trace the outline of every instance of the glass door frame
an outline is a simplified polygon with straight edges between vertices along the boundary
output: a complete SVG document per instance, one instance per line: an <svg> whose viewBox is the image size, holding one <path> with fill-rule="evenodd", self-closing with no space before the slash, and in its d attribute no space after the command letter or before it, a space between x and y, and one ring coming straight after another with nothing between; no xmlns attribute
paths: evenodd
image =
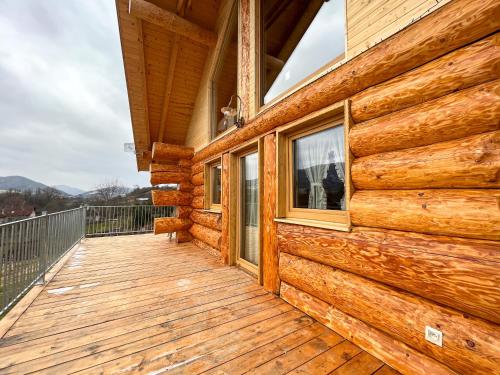
<svg viewBox="0 0 500 375"><path fill-rule="evenodd" d="M229 209L230 233L230 265L238 266L257 277L260 283L262 278L262 208L263 169L262 140L257 140L244 145L236 150L230 152L230 205ZM242 199L241 194L241 162L242 158L253 153L257 153L258 157L258 253L258 265L255 265L248 261L240 257L241 251L241 230L242 226L241 203Z"/></svg>

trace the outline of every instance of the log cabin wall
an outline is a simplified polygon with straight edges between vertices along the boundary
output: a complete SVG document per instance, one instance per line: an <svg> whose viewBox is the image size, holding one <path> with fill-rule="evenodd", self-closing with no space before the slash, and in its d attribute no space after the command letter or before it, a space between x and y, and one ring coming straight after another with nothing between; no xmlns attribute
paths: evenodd
<svg viewBox="0 0 500 375"><path fill-rule="evenodd" d="M263 242L262 250L263 273L262 282L267 288L337 331L404 373L493 373L499 369L499 308L500 216L499 212L500 124L500 56L498 24L492 17L500 11L493 1L477 2L454 1L265 111L249 121L245 127L202 148L194 154L191 182L194 186L190 232L196 244L228 262L230 249L229 226L229 151L252 139L264 138L264 199L262 224ZM276 201L276 175L275 128L341 100L349 100L352 122L349 144L354 157L351 174L355 191L351 200L352 230L347 233L274 221ZM222 155L222 213L204 211L204 163ZM425 325L437 328L445 334L443 348L432 344L424 339Z"/></svg>
<svg viewBox="0 0 500 375"><path fill-rule="evenodd" d="M157 196L156 203L180 204L179 219L158 224L159 231L177 230L183 240L190 240L229 264L231 256L229 179L230 151L249 141L261 139L264 144L261 273L263 285L403 373L450 374L491 374L499 371L500 242L500 99L500 64L499 5L494 1L474 2L455 0L446 5L249 119L244 127L210 143L201 139L187 144L196 148L188 181L182 168L174 170L176 178L182 178L184 187L178 192ZM276 128L306 116L313 116L327 106L347 100L351 127L348 139L353 157L351 175L354 192L350 201L351 231L345 232L276 221ZM205 202L205 163L216 158L222 158L222 212L207 212ZM208 114L201 89L189 133L207 128ZM423 335L427 325L444 332L443 348L429 343ZM245 105L251 109L250 78L240 80ZM250 54L252 42L241 46L243 56ZM250 12L246 2L239 11ZM249 21L249 15L243 12L240 19Z"/></svg>

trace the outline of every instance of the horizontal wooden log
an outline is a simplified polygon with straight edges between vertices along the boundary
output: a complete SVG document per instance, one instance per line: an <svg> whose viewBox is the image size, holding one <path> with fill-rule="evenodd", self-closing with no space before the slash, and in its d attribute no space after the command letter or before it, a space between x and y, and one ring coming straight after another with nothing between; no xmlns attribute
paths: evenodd
<svg viewBox="0 0 500 375"><path fill-rule="evenodd" d="M191 205L192 197L190 193L173 190L152 190L152 197L153 205L158 206L186 206Z"/></svg>
<svg viewBox="0 0 500 375"><path fill-rule="evenodd" d="M192 183L190 182L183 181L178 184L178 189L179 191L188 192L192 192L194 188L194 185L190 184Z"/></svg>
<svg viewBox="0 0 500 375"><path fill-rule="evenodd" d="M491 374L497 368L499 359L497 348L500 344L500 336L497 325L472 317L466 317L452 309L432 303L426 300L350 273L285 253L280 255L280 276L283 281L332 305L343 312L356 318L388 334L421 352L447 365L461 373ZM428 324L443 332L444 344L442 348L426 341L424 336L425 328Z"/></svg>
<svg viewBox="0 0 500 375"><path fill-rule="evenodd" d="M190 168L192 167L192 163L191 159L180 159L178 162L178 166L181 168Z"/></svg>
<svg viewBox="0 0 500 375"><path fill-rule="evenodd" d="M308 85L290 95L266 110L252 120L247 122L244 127L208 145L193 157L193 162L196 163L223 152L244 142L273 130L277 126L285 124L349 97L367 88L388 80L490 34L500 29L500 19L497 15L498 5L495 0L476 1L456 0L449 3L409 26L404 30L385 40L315 81L314 85Z"/></svg>
<svg viewBox="0 0 500 375"><path fill-rule="evenodd" d="M461 139L439 143L428 146L418 147L405 150L372 155L356 159L352 164L351 175L355 188L360 190L393 189L446 188L500 188L500 130Z"/></svg>
<svg viewBox="0 0 500 375"><path fill-rule="evenodd" d="M195 196L197 197L193 197L191 206L195 209L204 209L204 197L202 196Z"/></svg>
<svg viewBox="0 0 500 375"><path fill-rule="evenodd" d="M202 162L198 162L198 163L193 164L192 169L192 175L197 174L201 172L204 172L204 165L206 165Z"/></svg>
<svg viewBox="0 0 500 375"><path fill-rule="evenodd" d="M217 42L217 34L185 19L172 12L159 7L145 0L129 0L129 13L134 16L161 27L171 32L212 48Z"/></svg>
<svg viewBox="0 0 500 375"><path fill-rule="evenodd" d="M351 150L355 156L360 157L378 153L398 150L427 145L450 140L458 139L472 135L500 129L500 79L465 90L397 112L356 125L351 130L349 134L349 141Z"/></svg>
<svg viewBox="0 0 500 375"><path fill-rule="evenodd" d="M187 230L192 225L192 221L186 218L168 217L162 218L154 218L154 234L158 234L171 233L179 231Z"/></svg>
<svg viewBox="0 0 500 375"><path fill-rule="evenodd" d="M190 217L192 221L196 223L215 230L221 231L222 214L210 212L195 210L193 210Z"/></svg>
<svg viewBox="0 0 500 375"><path fill-rule="evenodd" d="M206 243L215 249L220 250L221 232L195 223L190 227L189 231L193 237L197 239Z"/></svg>
<svg viewBox="0 0 500 375"><path fill-rule="evenodd" d="M182 218L189 218L193 210L191 206L179 206L175 209L177 209L177 217Z"/></svg>
<svg viewBox="0 0 500 375"><path fill-rule="evenodd" d="M282 281L280 291L280 297L286 301L341 335L361 348L389 365L404 374L435 375L451 375L456 373L444 365L413 349L405 344L349 315L321 300Z"/></svg>
<svg viewBox="0 0 500 375"><path fill-rule="evenodd" d="M357 94L352 97L351 114L355 122L362 122L406 108L482 83L497 79L500 75L500 35L498 33L473 44L452 52L442 57L381 84L369 88Z"/></svg>
<svg viewBox="0 0 500 375"><path fill-rule="evenodd" d="M280 252L284 252L347 271L408 291L447 306L499 323L498 306L500 306L500 276L498 269L500 262L499 242L434 236L372 228L356 227L349 233L280 223L278 227L278 242Z"/></svg>
<svg viewBox="0 0 500 375"><path fill-rule="evenodd" d="M178 184L184 182L189 182L191 174L187 172L182 172L170 171L168 172L151 172L150 181L151 185L168 184Z"/></svg>
<svg viewBox="0 0 500 375"><path fill-rule="evenodd" d="M201 249L206 251L211 255L215 257L219 262L223 263L221 252L203 241L196 238L192 239L192 243Z"/></svg>
<svg viewBox="0 0 500 375"><path fill-rule="evenodd" d="M449 236L495 240L500 240L500 211L498 207L500 196L500 190L496 189L472 190L458 190L437 189L433 190L390 190L356 191L351 199L350 206L351 221L355 225L391 229Z"/></svg>
<svg viewBox="0 0 500 375"><path fill-rule="evenodd" d="M179 243L189 242L192 241L192 237L188 230L184 230L186 231L177 231L176 234L176 242Z"/></svg>
<svg viewBox="0 0 500 375"><path fill-rule="evenodd" d="M204 183L204 172L199 172L201 173L194 174L191 179L192 184L196 186L203 185Z"/></svg>
<svg viewBox="0 0 500 375"><path fill-rule="evenodd" d="M189 159L193 157L194 151L193 147L188 147L179 145L162 143L158 142L154 142L152 149L152 155L153 159L157 162L164 160L170 160Z"/></svg>
<svg viewBox="0 0 500 375"><path fill-rule="evenodd" d="M199 186L195 186L193 190L193 196L204 196L205 192L204 185L197 185Z"/></svg>
<svg viewBox="0 0 500 375"><path fill-rule="evenodd" d="M191 168L189 167L182 167L180 166L176 163L170 163L166 164L162 163L151 163L150 166L150 172L170 172L187 173L191 174Z"/></svg>

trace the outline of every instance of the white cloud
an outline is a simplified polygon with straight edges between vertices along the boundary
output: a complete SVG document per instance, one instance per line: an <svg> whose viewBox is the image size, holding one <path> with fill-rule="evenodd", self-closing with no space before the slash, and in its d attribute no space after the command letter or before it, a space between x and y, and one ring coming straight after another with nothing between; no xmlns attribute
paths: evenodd
<svg viewBox="0 0 500 375"><path fill-rule="evenodd" d="M134 155L123 153L123 143L132 141L131 127L114 0L23 0L8 0L2 2L2 11L0 15L0 176L13 175L22 175L50 185L63 184L89 189L108 177L116 177L128 185L147 185L147 174L137 174Z"/></svg>

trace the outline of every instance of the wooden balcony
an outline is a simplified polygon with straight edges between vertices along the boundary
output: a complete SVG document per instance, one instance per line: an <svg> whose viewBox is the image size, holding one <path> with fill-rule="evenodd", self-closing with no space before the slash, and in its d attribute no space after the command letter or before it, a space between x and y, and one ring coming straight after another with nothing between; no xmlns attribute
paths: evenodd
<svg viewBox="0 0 500 375"><path fill-rule="evenodd" d="M0 342L0 374L15 374L32 372L57 374L78 373L98 374L123 373L176 373L195 374L199 373L228 374L250 373L269 374L299 373L318 374L392 374L397 373L382 362L277 297L264 291L253 278L237 268L224 266L214 257L190 243L178 245L164 236L138 235L87 239L58 265L50 282L43 288L30 292L0 323L0 333L6 332Z"/></svg>

